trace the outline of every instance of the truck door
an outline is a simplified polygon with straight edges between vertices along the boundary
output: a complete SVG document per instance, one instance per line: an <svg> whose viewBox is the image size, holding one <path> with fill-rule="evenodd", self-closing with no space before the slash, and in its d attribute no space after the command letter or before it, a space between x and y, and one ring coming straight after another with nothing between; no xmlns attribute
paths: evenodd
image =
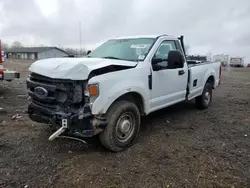
<svg viewBox="0 0 250 188"><path fill-rule="evenodd" d="M160 109L185 100L187 83L188 77L188 70L187 65L188 64L184 63L184 67L180 68L170 69L164 69L157 71L152 70L152 66L151 64L152 74L152 87L150 107L150 112ZM174 50L179 50L179 45L177 49L177 41L167 40L163 40L160 44L152 58L163 59L166 61L161 62L162 65L167 66L168 62L167 60L169 51Z"/></svg>

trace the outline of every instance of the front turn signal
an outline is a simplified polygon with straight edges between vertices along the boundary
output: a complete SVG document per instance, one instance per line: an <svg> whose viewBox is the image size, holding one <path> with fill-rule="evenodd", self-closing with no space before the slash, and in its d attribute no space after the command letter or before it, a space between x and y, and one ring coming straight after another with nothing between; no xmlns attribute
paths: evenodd
<svg viewBox="0 0 250 188"><path fill-rule="evenodd" d="M99 94L99 88L97 84L92 84L94 85L89 85L88 87L90 97L91 96L98 96Z"/></svg>

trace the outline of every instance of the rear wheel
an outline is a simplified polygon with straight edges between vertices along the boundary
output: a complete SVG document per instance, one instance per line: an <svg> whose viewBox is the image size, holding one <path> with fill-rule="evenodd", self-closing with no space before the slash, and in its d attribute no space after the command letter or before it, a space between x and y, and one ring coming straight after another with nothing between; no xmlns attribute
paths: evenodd
<svg viewBox="0 0 250 188"><path fill-rule="evenodd" d="M212 84L208 82L205 85L202 95L198 97L196 97L196 104L199 109L207 109L211 103L212 99Z"/></svg>
<svg viewBox="0 0 250 188"><path fill-rule="evenodd" d="M140 128L140 113L138 108L134 103L127 101L116 101L111 107L108 111L107 115L108 120L108 124L104 131L100 133L99 137L102 144L108 149L114 152L118 152L124 150L133 144L136 140L138 136Z"/></svg>

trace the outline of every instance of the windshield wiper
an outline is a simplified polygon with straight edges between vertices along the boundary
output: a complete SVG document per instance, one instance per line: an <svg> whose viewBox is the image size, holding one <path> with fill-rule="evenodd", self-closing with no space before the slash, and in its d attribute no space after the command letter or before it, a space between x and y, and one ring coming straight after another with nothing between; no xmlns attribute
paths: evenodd
<svg viewBox="0 0 250 188"><path fill-rule="evenodd" d="M103 58L112 59L123 60L121 59L116 57L110 56L105 56L107 57L101 57Z"/></svg>

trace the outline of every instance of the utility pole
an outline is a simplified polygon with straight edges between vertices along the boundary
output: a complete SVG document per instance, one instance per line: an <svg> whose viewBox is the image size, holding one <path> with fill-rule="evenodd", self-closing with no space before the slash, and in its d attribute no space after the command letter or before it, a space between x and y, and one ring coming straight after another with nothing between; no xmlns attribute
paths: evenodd
<svg viewBox="0 0 250 188"><path fill-rule="evenodd" d="M82 54L82 36L81 25L81 21L79 21L79 35L80 39L79 37L80 41L80 57Z"/></svg>

